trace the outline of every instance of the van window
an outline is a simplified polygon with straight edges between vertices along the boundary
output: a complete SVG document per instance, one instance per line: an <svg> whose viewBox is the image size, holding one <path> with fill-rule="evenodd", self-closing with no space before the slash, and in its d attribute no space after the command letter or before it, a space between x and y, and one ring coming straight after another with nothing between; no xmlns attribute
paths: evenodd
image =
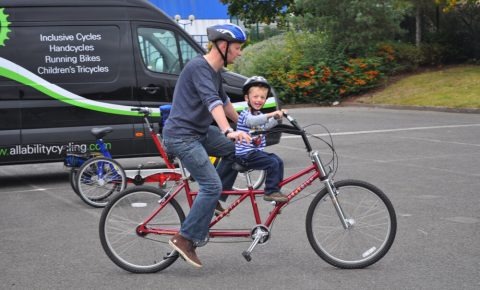
<svg viewBox="0 0 480 290"><path fill-rule="evenodd" d="M180 39L180 46L183 62L183 64L185 64L190 60L199 54L186 40L182 39Z"/></svg>
<svg viewBox="0 0 480 290"><path fill-rule="evenodd" d="M173 32L168 30L156 28L138 28L138 39L143 61L148 70L162 73L179 74L181 69L186 62L199 54L187 41ZM179 42L177 44L177 37L179 38ZM181 57L179 56L179 52L181 53Z"/></svg>

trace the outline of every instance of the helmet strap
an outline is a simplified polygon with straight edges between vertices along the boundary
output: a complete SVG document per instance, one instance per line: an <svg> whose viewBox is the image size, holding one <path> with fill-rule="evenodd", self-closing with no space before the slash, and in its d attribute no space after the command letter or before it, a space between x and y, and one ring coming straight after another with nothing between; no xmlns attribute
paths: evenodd
<svg viewBox="0 0 480 290"><path fill-rule="evenodd" d="M223 54L219 47L217 42L219 41L215 41L214 44L220 54L221 55L224 62L224 67L227 67L227 58L230 42L226 41L227 44L225 54Z"/></svg>

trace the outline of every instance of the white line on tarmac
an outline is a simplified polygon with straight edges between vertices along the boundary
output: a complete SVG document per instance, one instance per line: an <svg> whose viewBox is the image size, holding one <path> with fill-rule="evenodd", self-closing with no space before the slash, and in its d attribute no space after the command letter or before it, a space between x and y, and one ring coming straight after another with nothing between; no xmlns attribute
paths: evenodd
<svg viewBox="0 0 480 290"><path fill-rule="evenodd" d="M411 137L400 137L398 138L404 139L417 140L422 141L426 141L436 143L443 143L459 145L464 145L471 146L480 147L480 144L466 143L462 142L458 142L446 141L442 140L425 138Z"/></svg>
<svg viewBox="0 0 480 290"><path fill-rule="evenodd" d="M60 187L54 188L42 188L28 182L27 181L26 185L32 188L30 189L14 191L0 191L0 194L13 193L39 192L43 192L48 195L48 196L75 207L80 207L73 199L78 198L71 188ZM99 219L101 212L96 211L92 211L93 207L81 207L80 205L82 211ZM73 192L71 197L62 196L56 193L52 192L52 190L65 190ZM17 178L21 181L23 179Z"/></svg>
<svg viewBox="0 0 480 290"><path fill-rule="evenodd" d="M405 131L423 130L440 129L451 128L474 127L480 127L480 124L464 124L460 125L451 125L435 126L417 127L403 128L391 129L371 130L359 131L347 132L343 132L331 133L330 135L335 136L348 135L372 134L381 133L385 133ZM301 138L301 136L282 136L282 139ZM321 134L314 134L312 135L320 137L329 135L328 133L323 133Z"/></svg>
<svg viewBox="0 0 480 290"><path fill-rule="evenodd" d="M44 191L52 189L55 189L53 188L36 188L27 190L9 191L0 191L0 194L7 193L21 193L37 191Z"/></svg>

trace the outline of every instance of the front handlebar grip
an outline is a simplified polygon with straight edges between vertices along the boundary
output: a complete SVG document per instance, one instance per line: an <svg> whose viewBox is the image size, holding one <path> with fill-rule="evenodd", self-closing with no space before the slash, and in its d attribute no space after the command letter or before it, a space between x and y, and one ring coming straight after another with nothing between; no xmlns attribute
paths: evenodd
<svg viewBox="0 0 480 290"><path fill-rule="evenodd" d="M147 107L135 107L131 108L131 111L135 111L141 113L145 115L149 115L151 113L151 109Z"/></svg>

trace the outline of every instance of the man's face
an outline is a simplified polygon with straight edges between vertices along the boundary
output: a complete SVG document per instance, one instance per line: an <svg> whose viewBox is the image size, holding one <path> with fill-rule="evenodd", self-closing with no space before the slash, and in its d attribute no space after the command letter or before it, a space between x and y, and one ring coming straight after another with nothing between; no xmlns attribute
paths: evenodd
<svg viewBox="0 0 480 290"><path fill-rule="evenodd" d="M241 44L239 43L237 43L233 42L235 43L230 43L227 58L227 62L228 64L232 64L237 57L240 56L241 56Z"/></svg>

